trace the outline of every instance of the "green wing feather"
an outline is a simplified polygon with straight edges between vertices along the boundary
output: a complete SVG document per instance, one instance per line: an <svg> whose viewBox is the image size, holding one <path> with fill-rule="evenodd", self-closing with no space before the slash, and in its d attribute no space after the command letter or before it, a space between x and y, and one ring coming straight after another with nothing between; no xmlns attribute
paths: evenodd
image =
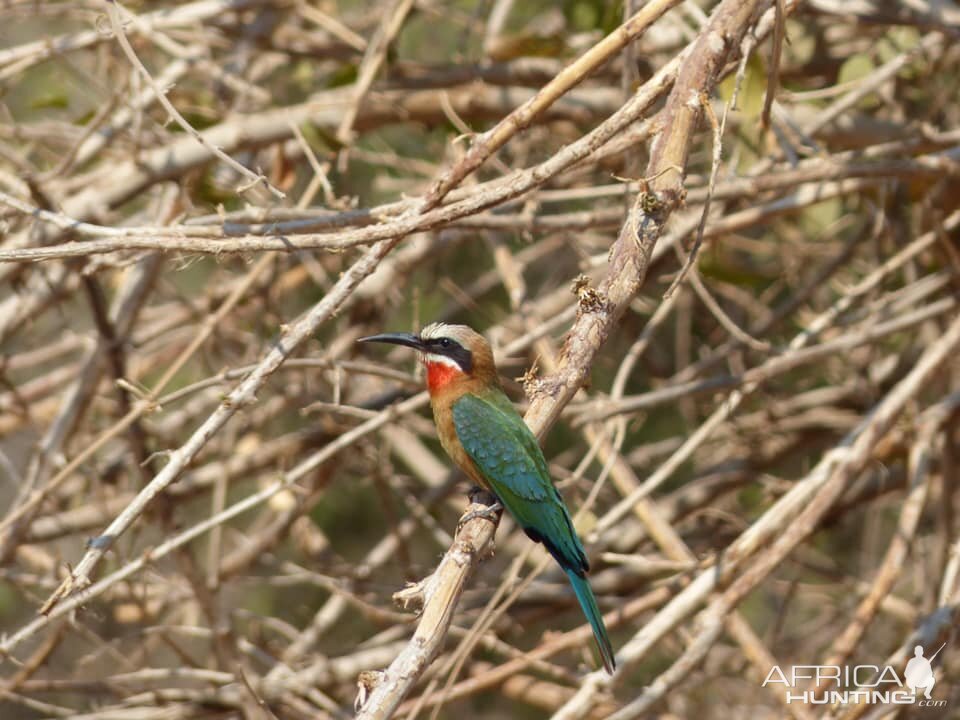
<svg viewBox="0 0 960 720"><path fill-rule="evenodd" d="M455 429L462 445L503 505L534 540L542 542L563 567L582 574L589 568L582 545L574 530L569 514L549 476L547 465L537 441L505 395L491 392L486 396L465 394L451 406Z"/></svg>
<svg viewBox="0 0 960 720"><path fill-rule="evenodd" d="M588 562L582 545L575 531L568 511L549 476L547 465L538 443L509 400L502 392L492 391L482 396L467 394L458 399L452 406L454 426L461 444L500 501L532 539L543 543L567 574L582 609L592 628L605 667L611 675L615 668L614 653L594 595L586 577Z"/></svg>

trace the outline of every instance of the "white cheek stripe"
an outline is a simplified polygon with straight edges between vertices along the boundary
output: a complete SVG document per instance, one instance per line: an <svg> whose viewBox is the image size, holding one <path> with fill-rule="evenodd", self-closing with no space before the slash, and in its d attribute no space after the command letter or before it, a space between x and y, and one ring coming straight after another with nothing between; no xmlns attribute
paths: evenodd
<svg viewBox="0 0 960 720"><path fill-rule="evenodd" d="M450 358L442 355L432 354L425 354L425 363L435 363L444 365L452 368L462 373L463 371L457 362Z"/></svg>

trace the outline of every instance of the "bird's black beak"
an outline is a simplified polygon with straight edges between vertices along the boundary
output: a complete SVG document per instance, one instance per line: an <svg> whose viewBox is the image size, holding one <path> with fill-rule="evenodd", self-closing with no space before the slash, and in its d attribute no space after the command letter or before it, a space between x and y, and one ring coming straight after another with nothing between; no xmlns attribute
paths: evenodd
<svg viewBox="0 0 960 720"><path fill-rule="evenodd" d="M416 335L408 333L384 333L357 339L357 342L375 342L402 345L422 352L424 348L423 341Z"/></svg>

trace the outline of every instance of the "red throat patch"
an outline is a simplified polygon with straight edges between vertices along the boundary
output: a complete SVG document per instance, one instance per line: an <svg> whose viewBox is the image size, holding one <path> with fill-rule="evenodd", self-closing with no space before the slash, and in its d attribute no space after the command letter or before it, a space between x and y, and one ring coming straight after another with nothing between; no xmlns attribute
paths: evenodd
<svg viewBox="0 0 960 720"><path fill-rule="evenodd" d="M426 362L425 364L427 375L427 385L430 393L434 393L440 390L459 377L465 375L462 371L448 364L439 362Z"/></svg>

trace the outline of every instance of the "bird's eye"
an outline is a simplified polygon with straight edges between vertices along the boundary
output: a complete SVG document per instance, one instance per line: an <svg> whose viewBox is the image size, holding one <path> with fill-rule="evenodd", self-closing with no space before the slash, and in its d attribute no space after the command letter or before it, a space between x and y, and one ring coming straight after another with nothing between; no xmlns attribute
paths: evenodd
<svg viewBox="0 0 960 720"><path fill-rule="evenodd" d="M441 338L439 341L439 345L443 348L447 348L451 347L452 343L448 338Z"/></svg>

